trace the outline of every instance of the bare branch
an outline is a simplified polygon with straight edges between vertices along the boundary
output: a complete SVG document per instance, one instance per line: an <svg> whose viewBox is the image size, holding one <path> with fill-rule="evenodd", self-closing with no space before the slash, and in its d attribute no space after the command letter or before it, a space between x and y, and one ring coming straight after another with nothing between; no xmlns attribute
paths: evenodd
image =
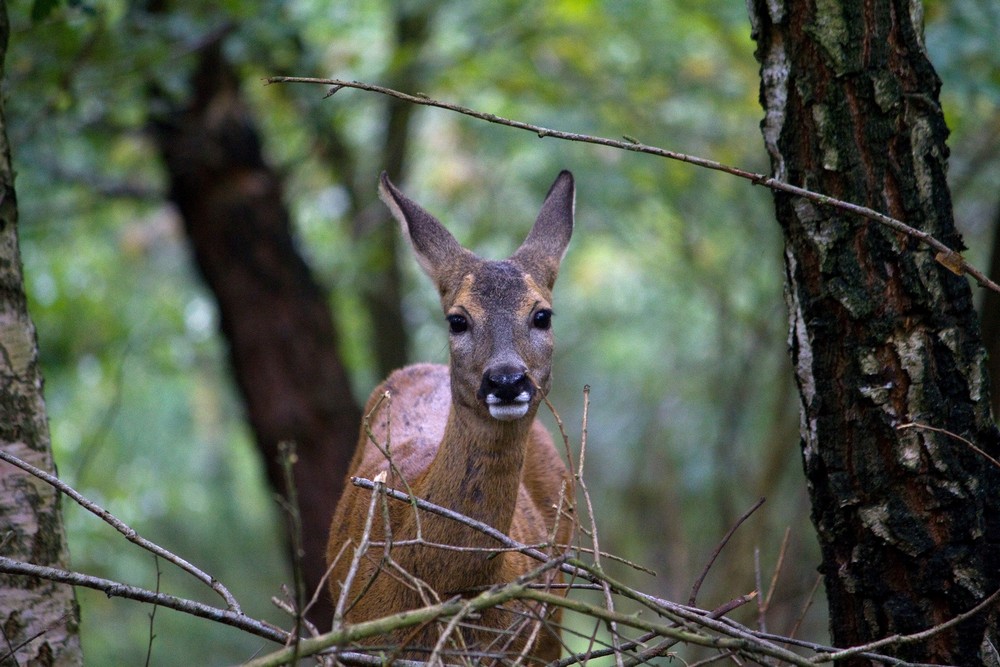
<svg viewBox="0 0 1000 667"><path fill-rule="evenodd" d="M6 574L31 576L66 584L100 590L110 597L119 597L157 605L179 611L234 627L266 639L282 644L290 639L289 633L236 611L218 608L194 601L123 584L115 581L55 568L27 563L6 557L0 555L0 572Z"/></svg>
<svg viewBox="0 0 1000 667"><path fill-rule="evenodd" d="M739 527L759 508L764 504L766 498L760 497L757 502L745 512L737 520L722 539L710 556L705 566L693 585L689 596L688 603L691 606L695 606L698 593L709 571L721 552Z"/></svg>
<svg viewBox="0 0 1000 667"><path fill-rule="evenodd" d="M916 422L909 422L911 423L902 424L896 427L897 430L911 429L912 428L930 431L946 435L964 444L974 451L982 456L986 459L993 465L1000 468L1000 461L988 454L969 440L947 430Z"/></svg>
<svg viewBox="0 0 1000 667"><path fill-rule="evenodd" d="M0 450L0 459L5 461L37 477L71 498L80 505L116 529L131 542L176 565L215 590L225 601L230 610L238 614L242 614L240 606L233 595L222 583L179 556L142 537L132 528L103 508L88 499L55 476L30 464L7 452Z"/></svg>
<svg viewBox="0 0 1000 667"><path fill-rule="evenodd" d="M948 269L960 275L968 273L983 287L1000 293L1000 287L984 273L966 261L961 254L929 234L873 209L841 200L786 183L774 178L723 164L716 161L644 144L631 137L619 140L552 129L484 112L418 95L412 95L381 86L364 82L304 77L280 77L268 77L265 83L303 83L330 86L339 88L347 87L378 93L416 104L444 109L489 122L532 132L541 138L550 137L565 140L599 145L666 158L725 173L748 180L755 184L803 198L820 205L839 209L873 221L916 239L936 251L935 259Z"/></svg>

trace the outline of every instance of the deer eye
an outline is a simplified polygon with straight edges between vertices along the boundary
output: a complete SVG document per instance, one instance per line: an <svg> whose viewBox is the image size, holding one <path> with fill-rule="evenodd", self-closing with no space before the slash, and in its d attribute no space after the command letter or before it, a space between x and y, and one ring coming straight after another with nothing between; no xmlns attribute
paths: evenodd
<svg viewBox="0 0 1000 667"><path fill-rule="evenodd" d="M535 328L543 330L548 330L551 326L552 311L547 309L541 309L534 314L532 321Z"/></svg>
<svg viewBox="0 0 1000 667"><path fill-rule="evenodd" d="M447 316L451 334L459 334L468 330L468 321L463 315L457 314L452 314Z"/></svg>

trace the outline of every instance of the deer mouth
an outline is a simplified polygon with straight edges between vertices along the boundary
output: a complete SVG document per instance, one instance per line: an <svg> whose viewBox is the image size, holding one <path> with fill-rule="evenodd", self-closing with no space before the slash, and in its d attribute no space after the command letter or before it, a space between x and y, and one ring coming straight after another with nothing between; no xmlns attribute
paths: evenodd
<svg viewBox="0 0 1000 667"><path fill-rule="evenodd" d="M510 421L522 418L528 413L530 405L531 397L529 391L523 391L510 400L505 400L493 393L485 395L485 400L490 414L492 418L502 421Z"/></svg>

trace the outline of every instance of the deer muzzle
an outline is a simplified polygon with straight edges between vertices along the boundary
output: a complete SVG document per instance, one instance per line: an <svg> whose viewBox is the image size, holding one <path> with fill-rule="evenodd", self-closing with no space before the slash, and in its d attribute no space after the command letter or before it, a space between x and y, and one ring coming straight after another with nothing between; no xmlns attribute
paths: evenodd
<svg viewBox="0 0 1000 667"><path fill-rule="evenodd" d="M497 420L506 421L520 419L528 413L535 390L534 384L524 370L512 368L488 369L484 374L478 394L481 400L485 402L492 417Z"/></svg>

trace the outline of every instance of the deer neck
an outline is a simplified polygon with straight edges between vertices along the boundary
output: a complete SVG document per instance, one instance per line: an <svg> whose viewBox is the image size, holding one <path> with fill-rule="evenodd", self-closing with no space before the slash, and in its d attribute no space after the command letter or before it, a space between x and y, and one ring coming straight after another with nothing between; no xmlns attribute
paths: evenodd
<svg viewBox="0 0 1000 667"><path fill-rule="evenodd" d="M416 493L431 501L489 525L505 533L509 532L519 491L528 438L533 419L534 410L522 419L511 421L500 421L473 413L469 408L453 403L450 411L443 438L433 461ZM493 540L471 529L463 529L454 521L435 522L445 534L434 536L442 542L470 546L497 546Z"/></svg>

